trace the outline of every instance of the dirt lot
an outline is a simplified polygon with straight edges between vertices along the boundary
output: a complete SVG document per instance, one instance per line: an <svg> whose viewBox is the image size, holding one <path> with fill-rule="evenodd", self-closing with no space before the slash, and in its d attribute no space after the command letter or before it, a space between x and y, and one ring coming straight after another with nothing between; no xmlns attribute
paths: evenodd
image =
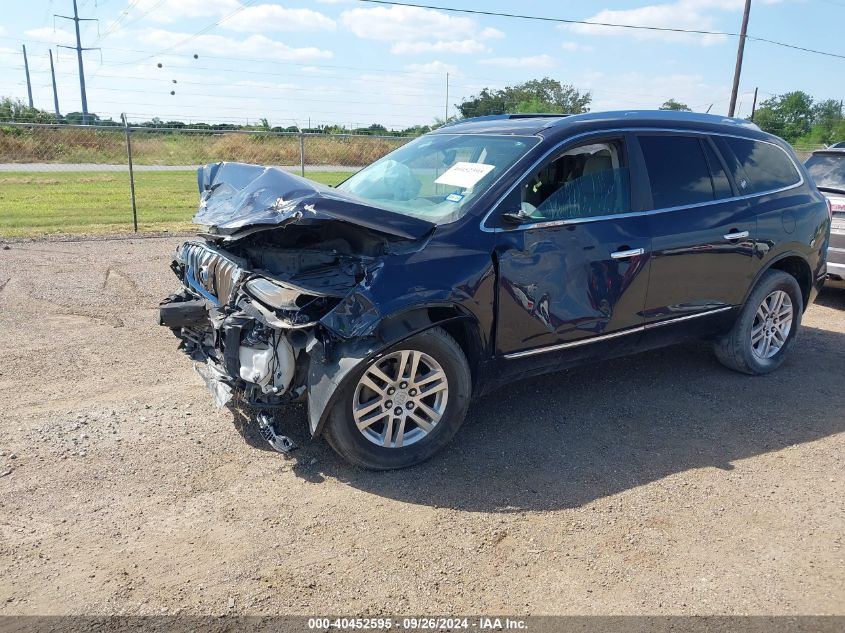
<svg viewBox="0 0 845 633"><path fill-rule="evenodd" d="M0 246L0 480L0 614L294 613L298 614L441 613L563 614L616 613L845 614L845 382L845 292L831 291L807 312L799 345L781 372L754 379L719 367L706 344L695 343L527 381L478 401L451 448L421 468L375 475L345 466L322 442L307 444L289 459L270 451L227 410L217 411L170 333L156 325L156 302L175 287L168 259L178 237L72 242L38 241ZM293 437L305 441L302 409L286 413Z"/></svg>

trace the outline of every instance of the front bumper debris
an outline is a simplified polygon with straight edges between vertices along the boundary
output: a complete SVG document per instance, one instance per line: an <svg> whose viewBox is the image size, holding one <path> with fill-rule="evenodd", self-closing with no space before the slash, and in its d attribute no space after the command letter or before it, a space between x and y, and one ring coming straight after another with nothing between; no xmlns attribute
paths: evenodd
<svg viewBox="0 0 845 633"><path fill-rule="evenodd" d="M206 362L195 362L194 367L195 371L203 380L212 396L213 401L218 408L223 408L232 401L233 397L232 387L228 382L229 378L220 372L210 360L206 360Z"/></svg>
<svg viewBox="0 0 845 633"><path fill-rule="evenodd" d="M289 454L297 448L296 444L288 437L283 435L277 434L274 428L272 417L267 412L262 412L257 416L257 420L262 437L270 444L272 448L278 452L285 454Z"/></svg>
<svg viewBox="0 0 845 633"><path fill-rule="evenodd" d="M387 343L378 331L382 320L381 305L372 295L372 287L381 279L386 256L408 257L422 249L435 230L433 223L380 209L334 189L323 187L273 168L225 163L203 167L199 173L201 204L194 221L205 226L199 239L188 241L178 248L171 266L181 283L181 289L160 303L159 322L180 338L180 346L195 362L195 366L219 407L234 402L266 412L307 396L310 434L317 435L342 381L354 367ZM265 439L278 451L290 450L292 443L275 433L268 416L258 421Z"/></svg>

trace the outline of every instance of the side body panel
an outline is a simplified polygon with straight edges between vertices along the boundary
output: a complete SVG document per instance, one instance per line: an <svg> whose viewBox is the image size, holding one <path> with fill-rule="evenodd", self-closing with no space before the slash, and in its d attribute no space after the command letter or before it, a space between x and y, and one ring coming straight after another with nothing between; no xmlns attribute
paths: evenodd
<svg viewBox="0 0 845 633"><path fill-rule="evenodd" d="M497 253L499 273L496 353L506 354L561 344L577 342L641 325L643 308L648 281L649 257L649 237L645 218L636 216L561 226L542 227L501 233ZM611 252L643 248L644 254L624 259L613 259Z"/></svg>
<svg viewBox="0 0 845 633"><path fill-rule="evenodd" d="M757 231L756 206L746 200L727 200L718 203L657 213L649 216L653 250L651 278L645 310L646 322L652 322L740 304L754 276L752 264L754 237ZM729 239L725 235L747 232L747 238Z"/></svg>
<svg viewBox="0 0 845 633"><path fill-rule="evenodd" d="M810 292L805 303L811 303L822 285L827 272L826 260L830 237L830 220L824 199L815 189L805 185L786 194L778 194L776 199L761 199L758 220L758 233L755 242L754 273L756 278L778 261L788 257L799 258L807 263L809 274Z"/></svg>

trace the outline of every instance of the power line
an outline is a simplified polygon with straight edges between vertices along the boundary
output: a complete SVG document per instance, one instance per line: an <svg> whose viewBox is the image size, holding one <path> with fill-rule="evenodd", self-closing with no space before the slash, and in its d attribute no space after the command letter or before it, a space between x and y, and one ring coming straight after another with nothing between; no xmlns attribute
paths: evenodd
<svg viewBox="0 0 845 633"><path fill-rule="evenodd" d="M214 55L203 55L204 58L225 60L237 62L271 63L275 66L289 66L336 70L353 70L384 75L410 76L417 77L416 82L437 87L442 85L444 74L421 71L408 71L313 63L281 62L269 62L260 59ZM343 74L308 74L281 72L248 70L242 67L234 68L202 66L191 66L175 67L177 71L207 70L216 73L231 73L290 79L298 81L319 81L335 79L354 81L360 80ZM450 80L450 86L464 89L469 92L478 89L469 82L479 83L492 82L498 84L506 81L501 77L465 76L463 81ZM633 95L651 97L656 93L637 93L626 90L597 89L599 93L628 96ZM122 74L118 75L104 75L98 74L97 77L133 79L155 81L172 81L167 78L141 77ZM386 78L367 78L362 82L394 85L399 79ZM142 49L131 49L103 46L103 50L145 53L150 52ZM28 40L0 35L0 39L46 43L35 40ZM99 68L114 67L123 67L122 63L102 63ZM593 87L572 86L578 90L596 92ZM195 83L207 86L208 82L192 82L180 79L179 83ZM437 77L439 79L420 79L418 75ZM278 89L293 90L304 90L301 88L291 88L285 87ZM414 96L410 93L402 93L408 96ZM34 73L46 71L33 70Z"/></svg>
<svg viewBox="0 0 845 633"><path fill-rule="evenodd" d="M239 95L238 101L258 100L263 101L282 101L293 104L302 102L329 103L337 103L339 99L299 98L295 101L288 97L258 95L254 96L244 95ZM179 96L196 97L202 97L205 99L224 99L231 101L232 97L228 95L202 93L180 92ZM441 109L441 105L426 104L417 102L392 102L393 105L401 106L404 108L414 108ZM133 89L106 88L96 88L96 90L125 93L135 93L139 94L150 95L150 90ZM343 99L343 102L347 104L370 105L384 105L385 101L360 101Z"/></svg>
<svg viewBox="0 0 845 633"><path fill-rule="evenodd" d="M436 72L409 70L404 71L365 67L361 67L303 62L280 61L271 59L263 59L207 54L203 54L203 58L228 60L240 62L249 62L273 64L275 66L295 66L305 68L323 68L345 70L355 70L375 73L409 75L427 75L442 78L436 82L439 84L446 72ZM141 61L158 56L183 57L178 53L155 53L149 50L117 47L102 47L102 50L122 52L130 52L148 54ZM28 38L0 35L0 39L4 39L23 42L52 45L53 42ZM102 66L121 67L138 62L122 62L101 64ZM484 78L476 77L475 79L499 80L499 78ZM210 70L218 70L215 68L203 68Z"/></svg>
<svg viewBox="0 0 845 633"><path fill-rule="evenodd" d="M207 33L219 25L223 22L245 10L258 1L256 0L242 0L242 4L239 5L238 8L189 36L144 58L130 62L126 64L136 63L162 54L166 52L182 46Z"/></svg>
<svg viewBox="0 0 845 633"><path fill-rule="evenodd" d="M355 0L358 2L383 5L411 7L466 14L509 18L567 24L571 24L637 30L705 35L715 35L733 37L740 37L739 33L720 31L639 25L580 20L542 16L506 13L472 9L465 9L423 4L398 2L386 0ZM810 53L845 59L845 54L833 53L786 43L762 37L747 35L746 39L770 44Z"/></svg>
<svg viewBox="0 0 845 633"><path fill-rule="evenodd" d="M128 4L121 12L106 28L101 35L98 36L96 43L100 42L114 32L119 29L122 23L136 6L140 0L129 0ZM161 5L165 0L161 0L156 4Z"/></svg>
<svg viewBox="0 0 845 633"><path fill-rule="evenodd" d="M373 95L373 90L359 90L341 87L334 88L316 87L294 87L282 85L278 86L269 85L256 87L263 91L270 91L297 92L323 94L360 94ZM577 90L589 92L594 96L601 95L615 95L643 97L653 100L666 97L661 93L643 93L619 90L617 91L600 88L574 86ZM121 75L101 74L98 78L107 79L120 79L157 82L172 85L172 80L167 78L144 77L128 75ZM389 92L390 96L425 97L436 97L436 91L425 90L412 92ZM96 87L97 90L107 90L121 92L141 92L148 94L148 90ZM180 79L177 85L208 86L208 81L192 81ZM205 96L231 99L232 95L222 95L198 94L194 93L193 96ZM396 82L372 80L367 80L373 83L393 85ZM48 70L32 70L32 74L47 74ZM231 89L250 88L248 85L234 85ZM238 95L238 98L265 98L272 99L275 97L253 97ZM232 70L231 72L246 73L242 70ZM176 91L180 95L193 94ZM261 75L266 73L255 73Z"/></svg>

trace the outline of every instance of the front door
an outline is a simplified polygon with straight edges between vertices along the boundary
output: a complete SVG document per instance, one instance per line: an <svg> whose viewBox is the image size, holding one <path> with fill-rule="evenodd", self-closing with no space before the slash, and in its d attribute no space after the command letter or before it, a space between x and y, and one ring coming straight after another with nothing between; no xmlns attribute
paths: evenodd
<svg viewBox="0 0 845 633"><path fill-rule="evenodd" d="M498 220L500 231L497 249L498 285L496 336L497 353L512 358L575 349L578 356L594 354L591 342L638 333L647 290L650 242L646 217L632 209L631 180L625 136L596 138L566 146L528 176L500 205Z"/></svg>

